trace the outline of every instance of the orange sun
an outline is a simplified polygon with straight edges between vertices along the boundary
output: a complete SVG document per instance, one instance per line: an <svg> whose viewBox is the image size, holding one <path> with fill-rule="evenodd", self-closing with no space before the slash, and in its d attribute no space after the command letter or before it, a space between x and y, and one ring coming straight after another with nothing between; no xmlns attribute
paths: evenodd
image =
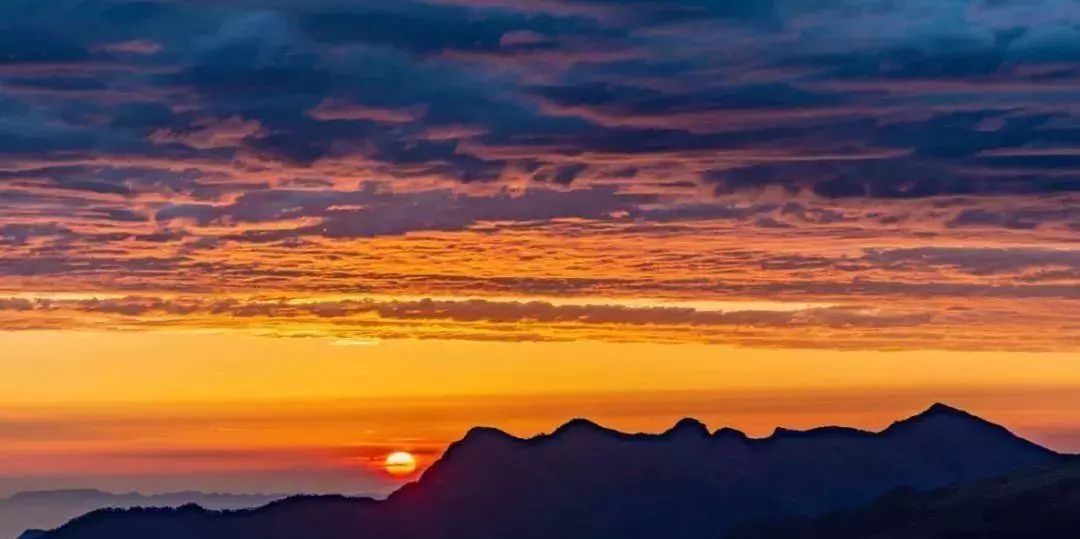
<svg viewBox="0 0 1080 539"><path fill-rule="evenodd" d="M414 456L407 452L394 452L387 456L384 462L384 467L389 474L395 476L407 476L416 470L416 460Z"/></svg>

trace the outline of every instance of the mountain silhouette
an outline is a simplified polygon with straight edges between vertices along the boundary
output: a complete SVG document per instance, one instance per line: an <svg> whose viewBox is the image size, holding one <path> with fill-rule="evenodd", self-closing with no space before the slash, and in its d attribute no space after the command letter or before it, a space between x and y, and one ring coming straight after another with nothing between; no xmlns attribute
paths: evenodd
<svg viewBox="0 0 1080 539"><path fill-rule="evenodd" d="M862 505L898 488L924 490L1002 475L1019 469L1058 462L1064 457L1016 436L1004 428L939 403L919 415L897 422L879 433L835 427L801 431L778 429L768 438L754 439L730 428L711 432L700 422L687 418L661 434L625 434L579 418L548 434L523 440L492 428L473 428L424 473L420 480L405 486L383 501L329 497L296 497L257 510L219 513L191 506L173 510L98 511L38 537L45 539L180 538L220 539L243 537L346 539L432 539L656 537L717 538L741 523L791 517L810 517Z"/></svg>
<svg viewBox="0 0 1080 539"><path fill-rule="evenodd" d="M126 493L113 493L91 489L70 489L20 492L6 499L0 499L0 539L13 539L29 527L41 528L58 526L82 514L101 508L166 507L177 507L188 504L195 504L212 509L237 509L257 507L286 496L280 495L224 494L187 491L145 495L136 492Z"/></svg>
<svg viewBox="0 0 1080 539"><path fill-rule="evenodd" d="M1044 467L998 478L925 492L903 489L888 494L866 507L855 511L844 511L813 519L803 518L756 526L748 525L732 533L729 539L824 539L849 538L908 539L1074 539L1080 529L1080 463L1074 462Z"/></svg>

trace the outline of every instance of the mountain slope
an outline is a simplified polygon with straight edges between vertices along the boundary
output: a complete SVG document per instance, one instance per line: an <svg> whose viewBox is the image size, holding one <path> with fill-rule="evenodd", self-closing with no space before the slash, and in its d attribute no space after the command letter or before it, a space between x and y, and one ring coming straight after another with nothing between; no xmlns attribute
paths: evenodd
<svg viewBox="0 0 1080 539"><path fill-rule="evenodd" d="M257 507L282 498L282 495L248 495L212 494L197 492L180 492L151 495L144 495L137 493L116 494L98 490L81 489L22 492L6 499L0 499L0 539L13 539L28 528L45 528L58 526L82 514L101 508L166 507L177 507L187 504L196 504L213 509L237 509Z"/></svg>
<svg viewBox="0 0 1080 539"><path fill-rule="evenodd" d="M1080 463L1072 462L1064 465L1052 466L990 480L979 481L927 493L907 490L890 493L864 509L838 513L815 519L796 519L771 525L750 526L733 534L731 539L831 539L839 537L856 537L864 539L1038 539L1075 538L1080 527Z"/></svg>
<svg viewBox="0 0 1080 539"><path fill-rule="evenodd" d="M701 423L686 419L660 435L622 434L583 420L572 421L549 435L519 439L493 429L473 429L426 472L420 481L402 488L385 501L298 498L250 512L215 514L190 508L179 511L94 513L44 536L50 539L92 539L119 537L164 539L196 537L210 539L244 536L284 538L428 539L647 537L719 537L734 524L756 519L818 514L862 504L899 487L926 489L1004 474L1016 469L1058 461L1059 455L1012 435L1003 428L947 406L936 405L925 412L876 433L834 427L801 432L780 429L767 439L752 439L729 428L711 434Z"/></svg>

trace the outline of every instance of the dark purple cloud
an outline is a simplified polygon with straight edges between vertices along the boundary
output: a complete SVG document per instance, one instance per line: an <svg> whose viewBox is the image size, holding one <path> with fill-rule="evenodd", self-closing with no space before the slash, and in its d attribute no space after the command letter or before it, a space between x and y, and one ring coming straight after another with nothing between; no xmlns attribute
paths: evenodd
<svg viewBox="0 0 1080 539"><path fill-rule="evenodd" d="M298 234L332 237L366 237L401 234L421 230L461 230L482 221L544 221L559 218L603 219L613 213L633 210L637 204L651 201L654 197L639 195L617 195L612 188L566 191L533 190L519 195L504 193L488 196L456 195L448 190L440 190L398 194L379 192L372 185L362 190L347 192L333 192L283 189L250 193L225 206L205 204L174 205L163 208L156 215L157 221L190 220L202 225L230 223L262 223L304 218L318 218L322 224L297 230L287 230L276 233L241 236L250 239L278 240Z"/></svg>
<svg viewBox="0 0 1080 539"><path fill-rule="evenodd" d="M810 158L846 150L893 155L887 161L815 168L774 163L731 169L701 156L701 167L731 190L779 184L828 198L1050 193L1078 190L1076 158L988 157L985 152L1039 145L1068 146L1077 138L1070 63L1080 58L1080 9L1054 1L1022 3L969 0L890 2L770 2L613 0L370 2L190 2L72 1L47 9L34 1L5 2L0 45L0 80L6 90L0 108L12 111L0 128L3 154L64 157L81 155L194 157L225 163L244 153L302 168L328 158L361 158L397 177L436 176L459 182L493 182L537 170L536 182L575 183L586 168L596 177L616 176L616 170L588 158L565 162L577 152L617 153L644 165L660 165L671 152L744 152L768 148L775 156ZM58 188L130 195L124 180L88 171L75 181L58 174L50 179ZM214 121L257 126L214 145L204 132ZM381 114L323 115L311 112L327 102ZM426 133L456 131L464 135L431 140ZM1024 170L1019 179L990 178L1018 169Z"/></svg>

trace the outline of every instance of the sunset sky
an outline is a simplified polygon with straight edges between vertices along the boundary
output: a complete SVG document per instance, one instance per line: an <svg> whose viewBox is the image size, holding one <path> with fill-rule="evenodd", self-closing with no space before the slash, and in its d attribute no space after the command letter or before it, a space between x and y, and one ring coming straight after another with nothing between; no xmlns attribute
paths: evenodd
<svg viewBox="0 0 1080 539"><path fill-rule="evenodd" d="M766 437L774 428L845 424L878 430L939 400L961 406L1058 450L1080 452L1080 8L1073 0L54 0L6 0L0 4L0 496L27 489L89 487L112 490L385 493L402 482L380 469L388 452L411 451L424 467L475 424L493 425L523 436L548 431L578 415L627 431L662 431L684 415Z"/></svg>

